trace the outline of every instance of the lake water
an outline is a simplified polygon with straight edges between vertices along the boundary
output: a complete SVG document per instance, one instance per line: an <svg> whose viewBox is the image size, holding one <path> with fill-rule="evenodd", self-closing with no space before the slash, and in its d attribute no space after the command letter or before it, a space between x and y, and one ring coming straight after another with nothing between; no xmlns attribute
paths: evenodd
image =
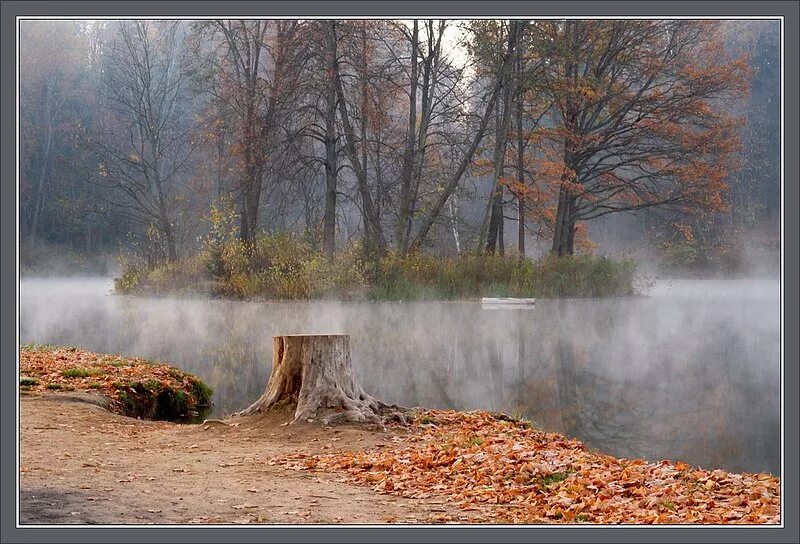
<svg viewBox="0 0 800 544"><path fill-rule="evenodd" d="M200 376L213 386L216 416L243 409L262 393L271 369L272 335L295 333L350 333L353 365L366 390L390 403L438 408L498 410L527 417L543 428L580 438L590 446L615 456L681 460L709 468L780 474L780 283L776 280L712 280L659 282L646 297L602 299L539 300L535 306L521 309L483 309L478 302L237 302L216 300L139 298L112 295L110 279L23 279L20 288L20 334L22 343L50 343L163 360Z"/></svg>

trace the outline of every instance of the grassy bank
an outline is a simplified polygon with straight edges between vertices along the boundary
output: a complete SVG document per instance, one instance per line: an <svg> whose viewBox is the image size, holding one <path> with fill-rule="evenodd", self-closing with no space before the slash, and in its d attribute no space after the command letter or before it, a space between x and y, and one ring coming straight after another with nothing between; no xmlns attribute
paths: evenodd
<svg viewBox="0 0 800 544"><path fill-rule="evenodd" d="M126 358L116 355L97 354L74 348L32 345L23 345L20 350L20 391L24 394L49 391L77 391L101 393L109 399L109 409L127 416L158 420L182 421L200 418L210 408L212 389L197 377L165 364L156 363L137 358Z"/></svg>
<svg viewBox="0 0 800 544"><path fill-rule="evenodd" d="M492 296L533 297L594 297L631 295L636 264L628 260L618 261L603 257L584 255L558 258L548 257L537 260L483 255L466 255L458 257L437 257L422 253L414 253L403 256L391 253L379 258L365 258L357 244L338 254L332 263L307 240L285 234L260 237L251 247L234 240L207 245L201 253L174 263L151 265L144 260L129 259L123 262L122 273L115 281L116 292L124 294L173 295L194 294L240 299L311 299L326 298L368 300L453 300Z"/></svg>

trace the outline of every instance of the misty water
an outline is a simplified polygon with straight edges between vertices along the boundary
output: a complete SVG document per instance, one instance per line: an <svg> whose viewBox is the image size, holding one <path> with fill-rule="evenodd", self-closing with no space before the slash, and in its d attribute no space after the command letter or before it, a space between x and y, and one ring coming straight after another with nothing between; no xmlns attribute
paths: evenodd
<svg viewBox="0 0 800 544"><path fill-rule="evenodd" d="M353 365L366 390L386 401L403 405L466 410L485 409L526 416L542 428L580 438L592 447L615 456L681 460L708 468L780 474L780 286L778 280L743 280L661 281L646 296L605 299L538 300L536 306L519 309L483 309L478 302L240 302L198 299L141 298L112 295L109 279L22 279L20 290L20 338L23 343L50 343L163 360L200 376L214 387L215 415L221 416L244 408L262 393L271 369L272 335L294 333L350 333Z"/></svg>

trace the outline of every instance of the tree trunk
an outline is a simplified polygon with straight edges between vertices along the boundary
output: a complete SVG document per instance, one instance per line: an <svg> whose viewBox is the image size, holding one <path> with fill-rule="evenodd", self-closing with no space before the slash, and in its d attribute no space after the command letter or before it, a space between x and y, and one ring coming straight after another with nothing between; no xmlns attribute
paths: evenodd
<svg viewBox="0 0 800 544"><path fill-rule="evenodd" d="M242 208L240 237L242 241L250 243L255 240L256 234L261 186L261 171L258 163L262 160L259 154L257 138L256 115L254 106L248 104L245 121L245 128L243 137L244 157L244 177L242 191ZM255 100L255 91L252 87L248 92L248 101L252 104ZM249 86L254 87L254 83Z"/></svg>
<svg viewBox="0 0 800 544"><path fill-rule="evenodd" d="M39 234L39 224L42 212L44 208L45 182L48 168L53 137L54 121L52 111L52 86L55 84L51 82L46 85L46 108L45 108L47 119L47 136L42 157L38 180L37 188L34 200L32 217L30 231L30 243L32 248Z"/></svg>
<svg viewBox="0 0 800 544"><path fill-rule="evenodd" d="M458 255L461 255L461 251L460 236L458 228L457 216L456 207L454 204L455 198L455 194L448 202L449 207L451 227L452 231L457 252Z"/></svg>
<svg viewBox="0 0 800 544"><path fill-rule="evenodd" d="M415 158L417 138L417 95L418 81L419 33L418 22L415 18L413 22L413 27L411 43L409 107L406 141L403 156L403 164L401 173L400 196L400 213L396 227L396 243L400 254L406 254L408 241L406 233L409 231L412 214L411 207L411 188Z"/></svg>
<svg viewBox="0 0 800 544"><path fill-rule="evenodd" d="M551 254L558 256L572 255L574 252L574 238L576 223L573 213L574 209L574 198L570 195L568 190L562 187L559 196L559 201L557 210L556 223Z"/></svg>
<svg viewBox="0 0 800 544"><path fill-rule="evenodd" d="M504 215L502 203L501 202L500 211L500 220L498 228L497 248L500 256L503 257L505 256L504 233Z"/></svg>
<svg viewBox="0 0 800 544"><path fill-rule="evenodd" d="M485 250L486 254L495 255L499 241L502 236L504 217L503 203L504 195L504 186L502 181L505 165L505 156L507 141L507 135L510 118L510 109L509 105L510 93L509 86L510 78L506 76L504 82L503 101L497 104L496 117L496 127L495 146L493 158L494 163L493 182L493 190L490 196L491 203L490 207L491 213L488 230L488 235Z"/></svg>
<svg viewBox="0 0 800 544"><path fill-rule="evenodd" d="M561 177L562 184L559 190L559 199L551 253L558 256L573 255L575 220L574 212L575 204L575 196L567 186L567 182L579 182L579 173L576 168L576 161L574 149L573 136L576 131L576 108L575 101L569 92L566 99L565 110L563 114L565 126L568 134L564 140L564 172ZM565 65L565 75L571 86L570 91L577 89L578 67L572 60L568 60ZM574 47L575 21L566 21L565 28L568 42Z"/></svg>
<svg viewBox="0 0 800 544"><path fill-rule="evenodd" d="M327 47L326 54L326 82L327 86L326 94L325 129L324 145L326 154L325 163L326 185L326 194L323 227L323 251L330 263L334 260L335 240L337 185L337 178L338 172L336 142L337 138L335 122L337 103L337 94L335 82L334 68L337 62L337 42L335 21L326 21L326 32Z"/></svg>
<svg viewBox="0 0 800 544"><path fill-rule="evenodd" d="M524 205L525 207L524 196L521 192L518 196L518 241L517 245L518 249L518 255L520 259L524 259L526 255L525 250L525 226Z"/></svg>
<svg viewBox="0 0 800 544"><path fill-rule="evenodd" d="M325 424L349 422L361 422L381 424L390 420L405 422L403 413L406 409L393 405L388 405L366 394L356 379L352 368L349 347L349 335L330 334L326 335L286 335L273 337L273 362L271 374L264 393L255 403L236 415L249 415L264 411L278 404L288 403L295 406L293 422L318 420Z"/></svg>
<svg viewBox="0 0 800 544"><path fill-rule="evenodd" d="M168 219L164 222L163 228L167 245L167 254L169 262L177 262L177 251L175 239L173 229L171 224Z"/></svg>
<svg viewBox="0 0 800 544"><path fill-rule="evenodd" d="M240 226L240 240L244 242L250 241L249 223L247 211L248 209L247 203L247 199L243 191L242 196Z"/></svg>
<svg viewBox="0 0 800 544"><path fill-rule="evenodd" d="M518 186L517 191L518 215L518 252L520 260L525 257L525 198L524 189L525 175L524 162L525 142L522 131L523 103L524 92L522 86L521 74L522 70L520 45L515 53L516 61L515 94L516 133L517 141L517 178Z"/></svg>

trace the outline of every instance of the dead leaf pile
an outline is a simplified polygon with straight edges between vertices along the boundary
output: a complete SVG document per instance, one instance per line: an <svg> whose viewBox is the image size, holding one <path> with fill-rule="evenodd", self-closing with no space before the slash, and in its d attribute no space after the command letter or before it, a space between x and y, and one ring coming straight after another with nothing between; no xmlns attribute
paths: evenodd
<svg viewBox="0 0 800 544"><path fill-rule="evenodd" d="M527 424L486 412L419 411L409 434L393 438L393 444L382 449L314 455L297 454L273 459L269 462L296 470L343 471L348 474L347 481L372 486L376 491L412 498L442 496L477 514L471 522L540 524L545 523L655 524L780 524L780 480L768 474L734 474L719 470L708 471L681 463L620 459L588 450L580 441L530 428Z"/></svg>

